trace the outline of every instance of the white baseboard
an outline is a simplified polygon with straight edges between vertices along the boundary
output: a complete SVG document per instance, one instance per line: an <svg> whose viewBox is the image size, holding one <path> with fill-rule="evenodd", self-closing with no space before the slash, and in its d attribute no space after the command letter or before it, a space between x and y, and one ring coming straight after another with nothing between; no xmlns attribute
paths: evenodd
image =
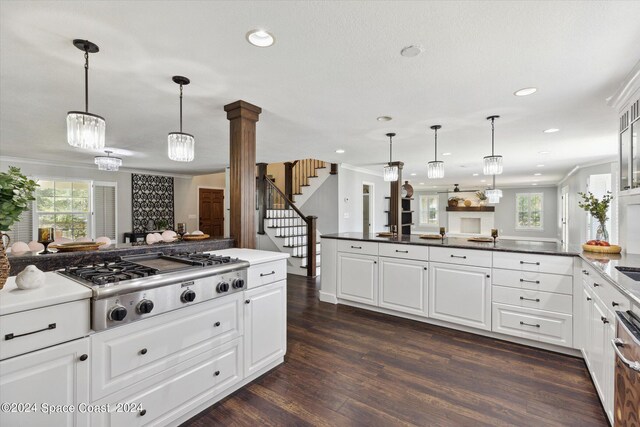
<svg viewBox="0 0 640 427"><path fill-rule="evenodd" d="M339 302L338 301L337 297L333 294L328 293L321 291L319 291L319 297L320 301L329 303L333 304L337 304Z"/></svg>

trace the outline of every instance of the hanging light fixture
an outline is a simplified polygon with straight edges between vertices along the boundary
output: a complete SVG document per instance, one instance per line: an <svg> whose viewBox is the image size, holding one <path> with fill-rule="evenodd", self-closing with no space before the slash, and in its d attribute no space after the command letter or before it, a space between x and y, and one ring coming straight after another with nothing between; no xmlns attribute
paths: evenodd
<svg viewBox="0 0 640 427"><path fill-rule="evenodd" d="M485 175L497 175L502 174L503 170L503 160L502 156L494 154L494 123L495 119L501 117L497 115L487 117L487 120L491 120L492 146L492 155L484 157L483 166L483 171Z"/></svg>
<svg viewBox="0 0 640 427"><path fill-rule="evenodd" d="M106 124L104 118L88 112L88 82L89 60L89 53L95 53L99 52L99 47L95 44L87 40L74 39L72 44L84 52L85 64L85 111L70 111L67 115L67 138L69 145L79 148L94 150L100 150L104 148L105 144L105 134Z"/></svg>
<svg viewBox="0 0 640 427"><path fill-rule="evenodd" d="M485 191L485 195L486 195L489 203L496 204L500 202L500 198L503 196L502 191L503 190L497 189L496 188L495 179L495 175L493 175L493 187Z"/></svg>
<svg viewBox="0 0 640 427"><path fill-rule="evenodd" d="M122 165L122 159L117 157L110 157L112 151L105 150L106 156L96 156L94 159L95 164L98 165L98 170L109 171L118 171L120 166Z"/></svg>
<svg viewBox="0 0 640 427"><path fill-rule="evenodd" d="M429 128L434 129L435 144L434 157L434 161L428 162L427 169L427 175L429 179L439 179L444 177L444 161L437 161L437 133L438 129L441 129L442 125L434 125Z"/></svg>
<svg viewBox="0 0 640 427"><path fill-rule="evenodd" d="M389 137L390 143L390 159L389 164L384 167L383 172L383 177L384 181L389 182L397 181L399 174L398 165L392 165L392 138L397 135L394 133L387 133L386 136Z"/></svg>
<svg viewBox="0 0 640 427"><path fill-rule="evenodd" d="M194 158L194 149L195 141L193 135L182 132L182 109L183 87L184 85L188 85L191 81L187 78L182 76L173 76L172 80L180 86L180 132L172 132L168 134L168 156L171 160L185 162L191 162Z"/></svg>

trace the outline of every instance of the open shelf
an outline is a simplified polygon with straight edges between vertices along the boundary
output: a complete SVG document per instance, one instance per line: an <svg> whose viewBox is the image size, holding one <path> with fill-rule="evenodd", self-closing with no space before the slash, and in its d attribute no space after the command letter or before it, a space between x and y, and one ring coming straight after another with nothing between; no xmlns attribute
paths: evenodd
<svg viewBox="0 0 640 427"><path fill-rule="evenodd" d="M496 207L492 206L476 206L466 207L462 206L452 207L447 206L445 211L458 211L479 212L494 212Z"/></svg>

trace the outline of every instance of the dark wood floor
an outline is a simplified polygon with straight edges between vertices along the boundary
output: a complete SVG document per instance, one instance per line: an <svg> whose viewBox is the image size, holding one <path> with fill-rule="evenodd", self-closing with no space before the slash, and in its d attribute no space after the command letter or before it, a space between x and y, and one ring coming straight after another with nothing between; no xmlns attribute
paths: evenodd
<svg viewBox="0 0 640 427"><path fill-rule="evenodd" d="M188 421L184 426L223 426L290 425L336 426L349 425L383 426L406 425L431 426L495 426L502 425L535 426L607 426L607 420L582 360L511 343L349 307L318 302L315 281L290 275L288 279L288 350L285 363Z"/></svg>

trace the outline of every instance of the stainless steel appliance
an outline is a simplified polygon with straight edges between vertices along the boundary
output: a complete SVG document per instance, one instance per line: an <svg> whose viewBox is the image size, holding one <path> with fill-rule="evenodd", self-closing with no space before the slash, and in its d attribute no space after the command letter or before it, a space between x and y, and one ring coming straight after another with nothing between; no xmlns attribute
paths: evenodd
<svg viewBox="0 0 640 427"><path fill-rule="evenodd" d="M197 252L166 255L159 253L121 257L119 261L83 267L68 267L58 273L89 287L93 292L91 308L92 330L100 331L171 311L187 306L242 291L245 287L249 263L238 259Z"/></svg>
<svg viewBox="0 0 640 427"><path fill-rule="evenodd" d="M615 371L614 426L636 427L640 425L640 317L631 311L623 312L617 311L616 338L611 341L616 353Z"/></svg>

